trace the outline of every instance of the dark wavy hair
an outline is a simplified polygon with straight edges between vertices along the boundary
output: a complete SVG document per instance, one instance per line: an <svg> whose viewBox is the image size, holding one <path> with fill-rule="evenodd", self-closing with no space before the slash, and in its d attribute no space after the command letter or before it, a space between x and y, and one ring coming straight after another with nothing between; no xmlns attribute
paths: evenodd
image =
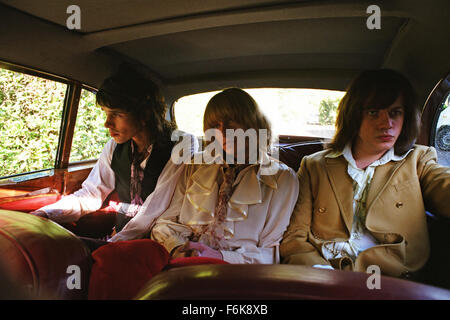
<svg viewBox="0 0 450 320"><path fill-rule="evenodd" d="M137 122L144 118L145 128L149 131L151 139L155 142L169 140L172 131L176 129L176 123L166 120L165 116L168 109L160 89L152 80L140 73L131 65L125 64L120 66L119 70L109 78L105 79L96 96L96 104L112 109L119 109L130 113Z"/></svg>
<svg viewBox="0 0 450 320"><path fill-rule="evenodd" d="M365 70L351 82L345 95L340 102L337 110L336 129L335 135L328 147L336 151L342 151L348 142L354 142L358 134L362 120L363 111L369 109L384 109L390 106L397 98L401 96L403 100L403 105L405 109L402 130L394 146L395 154L400 155L409 150L415 142L420 129L420 110L418 106L415 90L407 78L398 72L390 69Z"/></svg>

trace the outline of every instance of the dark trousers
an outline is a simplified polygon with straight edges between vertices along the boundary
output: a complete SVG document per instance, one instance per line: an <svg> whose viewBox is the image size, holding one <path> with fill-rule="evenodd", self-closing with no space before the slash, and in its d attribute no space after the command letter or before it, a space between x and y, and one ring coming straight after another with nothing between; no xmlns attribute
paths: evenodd
<svg viewBox="0 0 450 320"><path fill-rule="evenodd" d="M79 237L89 249L91 253L100 247L109 243L110 242L108 242L104 240L86 237Z"/></svg>

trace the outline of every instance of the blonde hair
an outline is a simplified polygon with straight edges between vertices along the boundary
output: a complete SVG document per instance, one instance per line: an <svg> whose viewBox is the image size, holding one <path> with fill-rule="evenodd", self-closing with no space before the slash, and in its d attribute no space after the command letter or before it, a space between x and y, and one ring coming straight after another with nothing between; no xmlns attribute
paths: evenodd
<svg viewBox="0 0 450 320"><path fill-rule="evenodd" d="M204 131L215 127L220 122L225 123L231 121L235 122L242 126L245 130L253 128L257 130L262 129L267 129L267 144L270 144L272 134L270 124L266 117L260 110L255 100L245 91L239 88L228 88L212 97L208 103L204 114L203 125Z"/></svg>

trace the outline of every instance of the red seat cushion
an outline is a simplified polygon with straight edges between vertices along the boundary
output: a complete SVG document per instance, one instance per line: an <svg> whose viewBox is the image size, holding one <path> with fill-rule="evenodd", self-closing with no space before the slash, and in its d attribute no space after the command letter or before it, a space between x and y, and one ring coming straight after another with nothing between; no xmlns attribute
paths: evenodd
<svg viewBox="0 0 450 320"><path fill-rule="evenodd" d="M91 273L89 287L89 299L108 299L117 300L130 299L134 298L150 279L157 274L164 270L178 267L208 264L228 264L227 262L218 259L203 257L192 257L171 259L169 254L164 247L156 242L149 239L140 239L110 243L95 250L92 254L94 261Z"/></svg>
<svg viewBox="0 0 450 320"><path fill-rule="evenodd" d="M27 195L22 196L8 197L0 198L0 209L9 210L19 211L24 212L30 212L38 209L44 206L52 204L58 201L61 197L61 195L52 193L50 194L44 194L32 196L25 196Z"/></svg>
<svg viewBox="0 0 450 320"><path fill-rule="evenodd" d="M128 299L132 299L147 282L164 268L169 261L170 256L166 249L156 242L149 239L140 239L110 243L95 250L92 254L94 261L91 272L88 299L112 299L117 300Z"/></svg>

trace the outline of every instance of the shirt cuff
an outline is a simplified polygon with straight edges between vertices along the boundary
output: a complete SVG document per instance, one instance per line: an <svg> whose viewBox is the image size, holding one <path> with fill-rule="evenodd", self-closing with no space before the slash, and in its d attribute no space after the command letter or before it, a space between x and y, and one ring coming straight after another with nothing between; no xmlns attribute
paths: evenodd
<svg viewBox="0 0 450 320"><path fill-rule="evenodd" d="M244 260L241 254L236 252L222 250L218 250L221 252L224 261L229 263L232 264L243 264L244 262Z"/></svg>
<svg viewBox="0 0 450 320"><path fill-rule="evenodd" d="M312 266L315 268L322 269L327 269L334 270L334 268L330 265L323 265L317 264Z"/></svg>

